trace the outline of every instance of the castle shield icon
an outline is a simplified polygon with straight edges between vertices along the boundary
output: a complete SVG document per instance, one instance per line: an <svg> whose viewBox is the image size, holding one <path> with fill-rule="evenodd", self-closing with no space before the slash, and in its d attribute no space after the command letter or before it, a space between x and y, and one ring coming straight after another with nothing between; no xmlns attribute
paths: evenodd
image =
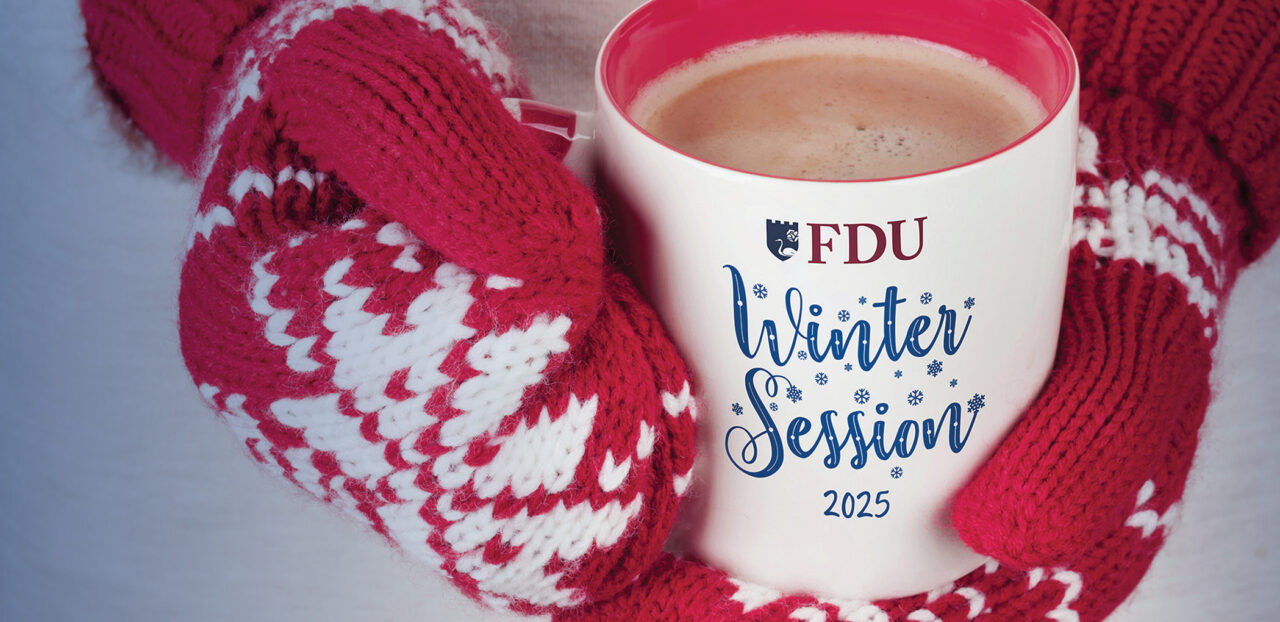
<svg viewBox="0 0 1280 622"><path fill-rule="evenodd" d="M786 261L798 252L799 244L799 228L797 222L783 221L776 221L769 218L766 222L766 243L771 253L780 260Z"/></svg>

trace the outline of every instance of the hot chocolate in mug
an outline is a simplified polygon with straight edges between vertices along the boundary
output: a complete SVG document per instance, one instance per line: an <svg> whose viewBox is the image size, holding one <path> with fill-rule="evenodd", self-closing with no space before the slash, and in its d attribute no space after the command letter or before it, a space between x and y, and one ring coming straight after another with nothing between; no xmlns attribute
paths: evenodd
<svg viewBox="0 0 1280 622"><path fill-rule="evenodd" d="M1048 19L1020 0L739 0L652 0L632 12L608 36L597 60L595 113L572 115L523 99L506 102L523 123L544 131L545 144L575 168L595 160L616 202L617 244L696 376L700 452L688 503L689 553L742 579L780 589L848 599L877 599L927 591L962 576L986 561L958 539L948 519L951 499L989 455L1039 390L1053 362L1064 291L1074 184L1078 107L1078 68L1067 40ZM939 170L887 179L818 181L745 172L693 157L650 136L629 114L641 90L672 70L744 42L831 33L904 36L937 44L999 69L1031 92L1046 114L1028 133L992 153Z"/></svg>

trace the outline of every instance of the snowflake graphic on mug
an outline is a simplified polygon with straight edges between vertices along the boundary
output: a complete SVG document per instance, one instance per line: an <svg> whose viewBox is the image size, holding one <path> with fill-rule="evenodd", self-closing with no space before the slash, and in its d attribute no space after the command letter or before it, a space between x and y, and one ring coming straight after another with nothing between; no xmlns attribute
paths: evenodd
<svg viewBox="0 0 1280 622"><path fill-rule="evenodd" d="M794 403L802 400L802 390L798 388L793 385L788 387L786 391L786 397Z"/></svg>

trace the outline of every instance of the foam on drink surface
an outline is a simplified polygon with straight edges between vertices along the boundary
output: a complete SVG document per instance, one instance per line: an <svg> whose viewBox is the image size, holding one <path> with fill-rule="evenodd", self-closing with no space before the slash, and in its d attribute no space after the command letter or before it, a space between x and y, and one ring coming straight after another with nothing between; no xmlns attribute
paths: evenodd
<svg viewBox="0 0 1280 622"><path fill-rule="evenodd" d="M923 173L971 161L1007 146L1034 128L1047 114L1037 98L1015 79L986 63L951 48L906 37L857 34L823 34L766 39L731 46L675 68L642 89L627 114L659 140L693 156L728 167L777 176L826 180L873 179Z"/></svg>

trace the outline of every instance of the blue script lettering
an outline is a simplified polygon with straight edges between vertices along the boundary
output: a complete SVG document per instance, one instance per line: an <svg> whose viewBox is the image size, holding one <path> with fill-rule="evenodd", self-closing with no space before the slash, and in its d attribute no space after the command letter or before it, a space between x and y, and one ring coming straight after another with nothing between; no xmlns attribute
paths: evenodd
<svg viewBox="0 0 1280 622"><path fill-rule="evenodd" d="M891 441L886 434L885 420L878 420L870 425L870 437L866 434L862 420L867 414L860 410L850 412L845 418L843 429L838 429L838 411L826 409L818 418L818 431L816 437L805 439L814 428L812 420L797 416L787 426L786 449L799 458L808 458L823 444L827 450L822 463L830 470L841 465L841 456L848 446L854 453L847 463L854 469L864 468L872 455L884 461L896 455L905 458L913 454L921 443L927 451L937 446L945 424L947 431L947 447L954 453L959 453L967 443L977 417L977 411L972 411L966 423L960 403L951 402L938 418L921 420L907 419L900 422ZM769 477L780 469L784 456L784 441L773 418L760 396L758 388L762 388L769 397L777 396L780 381L790 384L787 379L761 368L754 368L746 374L746 387L750 404L763 429L756 433L743 426L733 426L725 435L725 448L731 463L742 472L757 478ZM882 403L876 406L876 414L883 415L889 410L888 404ZM758 387L756 378L765 375Z"/></svg>
<svg viewBox="0 0 1280 622"><path fill-rule="evenodd" d="M871 323L864 319L857 320L846 331L835 328L827 330L826 343L823 343L823 329L818 320L823 310L817 305L806 307L803 295L798 288L789 288L785 295L786 327L780 332L778 323L771 319L762 320L753 344L749 310L750 303L742 275L734 265L724 265L730 271L733 302L734 333L740 350L748 359L754 359L766 341L771 360L778 366L785 366L791 359L799 344L816 363L830 357L836 360L844 360L851 344L855 344L854 355L860 368L865 371L871 370L882 354L897 362L905 353L915 357L925 357L939 341L947 354L955 354L963 343L973 317L966 317L962 328L957 332L958 319L956 311L942 305L938 307L936 325L930 316L922 315L912 319L899 339L897 309L906 299L898 296L897 286L886 287L884 298L871 306L882 310L879 325L881 336L873 338Z"/></svg>
<svg viewBox="0 0 1280 622"><path fill-rule="evenodd" d="M776 427L757 390L755 378L762 373L768 375L762 384L767 396L776 397L778 389L778 381L787 379L773 374L762 368L754 368L745 375L746 388L750 405L763 427L761 432L753 433L744 426L733 426L727 432L725 438L725 449L731 462L741 471L751 476L760 478L767 477L777 471L782 464L783 456L780 436L777 432ZM756 467L756 463L762 461L760 453L759 440L763 435L767 441L765 461L764 466ZM741 445L735 448L738 443L735 437L741 439Z"/></svg>

